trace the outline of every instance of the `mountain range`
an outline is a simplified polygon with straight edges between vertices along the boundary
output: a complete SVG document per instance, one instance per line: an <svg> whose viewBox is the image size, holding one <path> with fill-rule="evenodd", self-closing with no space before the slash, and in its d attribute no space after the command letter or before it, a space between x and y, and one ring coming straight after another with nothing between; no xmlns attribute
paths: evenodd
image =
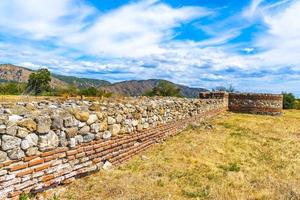
<svg viewBox="0 0 300 200"><path fill-rule="evenodd" d="M139 96L144 94L148 91L152 90L156 86L157 86L161 79L138 80L124 81L115 83L111 83L105 80L85 78L81 78L73 76L68 76L56 74L51 73L51 87L66 87L71 84L75 84L79 88L84 88L93 87L117 94L127 96ZM35 71L24 67L8 64L0 64L0 82L13 82L26 83L28 79L30 74ZM180 89L182 95L189 98L197 97L200 92L209 91L203 88L193 88L186 86L177 84L167 81L171 84Z"/></svg>

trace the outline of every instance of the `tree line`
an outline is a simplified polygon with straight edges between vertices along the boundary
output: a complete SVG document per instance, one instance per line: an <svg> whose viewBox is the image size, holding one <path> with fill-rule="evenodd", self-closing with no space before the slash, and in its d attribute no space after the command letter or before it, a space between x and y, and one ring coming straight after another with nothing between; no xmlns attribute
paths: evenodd
<svg viewBox="0 0 300 200"><path fill-rule="evenodd" d="M74 83L66 87L56 87L54 88L50 86L51 80L51 72L47 69L40 69L30 74L28 80L27 84L25 83L9 82L5 82L0 84L0 95L20 95L25 94L23 95L56 96L79 96L108 97L113 94L98 89L94 87L82 88L78 88Z"/></svg>

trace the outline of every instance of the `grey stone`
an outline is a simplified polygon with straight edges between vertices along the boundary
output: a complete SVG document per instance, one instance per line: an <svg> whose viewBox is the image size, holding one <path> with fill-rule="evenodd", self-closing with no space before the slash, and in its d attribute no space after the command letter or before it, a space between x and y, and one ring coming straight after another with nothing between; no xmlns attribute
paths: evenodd
<svg viewBox="0 0 300 200"><path fill-rule="evenodd" d="M29 142L26 140L22 140L21 143L21 149L25 150L29 148L30 148Z"/></svg>
<svg viewBox="0 0 300 200"><path fill-rule="evenodd" d="M59 108L55 105L50 105L49 108L52 109L56 109Z"/></svg>
<svg viewBox="0 0 300 200"><path fill-rule="evenodd" d="M66 127L70 127L75 126L76 122L75 123L75 118L71 116L68 116L63 119L64 123L65 128Z"/></svg>
<svg viewBox="0 0 300 200"><path fill-rule="evenodd" d="M100 130L100 123L95 123L91 125L91 132L94 133L98 133Z"/></svg>
<svg viewBox="0 0 300 200"><path fill-rule="evenodd" d="M2 151L0 151L0 162L2 162L6 161L8 157L6 152Z"/></svg>
<svg viewBox="0 0 300 200"><path fill-rule="evenodd" d="M130 126L132 126L132 120L130 119L125 119L124 124Z"/></svg>
<svg viewBox="0 0 300 200"><path fill-rule="evenodd" d="M63 131L57 131L56 134L58 135L59 141L59 146L63 147L67 146L68 141L67 143L66 133Z"/></svg>
<svg viewBox="0 0 300 200"><path fill-rule="evenodd" d="M75 138L77 144L79 144L83 143L83 136L81 135L76 135Z"/></svg>
<svg viewBox="0 0 300 200"><path fill-rule="evenodd" d="M116 123L116 119L115 119L112 117L108 116L107 121L108 125L111 125Z"/></svg>
<svg viewBox="0 0 300 200"><path fill-rule="evenodd" d="M137 121L139 120L132 120L132 126L137 126L139 122Z"/></svg>
<svg viewBox="0 0 300 200"><path fill-rule="evenodd" d="M23 117L18 115L12 115L10 116L9 116L8 120L11 122L16 122L22 119L23 119Z"/></svg>
<svg viewBox="0 0 300 200"><path fill-rule="evenodd" d="M29 131L25 128L19 127L17 132L17 136L21 138L25 138L29 133Z"/></svg>
<svg viewBox="0 0 300 200"><path fill-rule="evenodd" d="M2 148L4 151L12 149L17 148L20 146L21 140L22 139L13 136L7 135L3 135L2 138Z"/></svg>
<svg viewBox="0 0 300 200"><path fill-rule="evenodd" d="M144 123L143 126L144 129L148 129L149 127L149 123Z"/></svg>
<svg viewBox="0 0 300 200"><path fill-rule="evenodd" d="M0 134L5 134L6 132L6 125L2 124L1 126L0 124Z"/></svg>
<svg viewBox="0 0 300 200"><path fill-rule="evenodd" d="M8 150L7 153L9 158L13 160L20 160L21 158L25 157L24 150L23 152L20 148L16 148L14 149Z"/></svg>
<svg viewBox="0 0 300 200"><path fill-rule="evenodd" d="M112 169L113 166L112 163L108 162L110 161L105 161L105 162L102 167L104 170L108 170Z"/></svg>
<svg viewBox="0 0 300 200"><path fill-rule="evenodd" d="M103 132L100 132L95 134L95 139L97 139L98 140L103 138Z"/></svg>
<svg viewBox="0 0 300 200"><path fill-rule="evenodd" d="M36 134L32 133L28 135L25 137L25 139L28 143L28 144L30 147L35 146L39 145L38 144L38 136Z"/></svg>
<svg viewBox="0 0 300 200"><path fill-rule="evenodd" d="M13 123L13 124L8 125L6 129L6 134L13 136L15 136L16 135L18 130L18 126L17 125Z"/></svg>
<svg viewBox="0 0 300 200"><path fill-rule="evenodd" d="M89 133L90 131L90 127L89 126L85 126L83 127L79 130L79 134L84 135Z"/></svg>
<svg viewBox="0 0 300 200"><path fill-rule="evenodd" d="M89 114L89 119L87 120L87 124L90 125L94 123L98 120L98 118L96 114L91 114L90 116Z"/></svg>
<svg viewBox="0 0 300 200"><path fill-rule="evenodd" d="M27 156L32 156L37 155L39 151L38 152L38 147L31 147L27 149L25 153Z"/></svg>
<svg viewBox="0 0 300 200"><path fill-rule="evenodd" d="M110 139L112 135L110 131L105 131L102 136L104 140L105 139L106 141L106 139Z"/></svg>
<svg viewBox="0 0 300 200"><path fill-rule="evenodd" d="M95 135L90 133L89 134L83 135L83 142L89 142L95 139Z"/></svg>
<svg viewBox="0 0 300 200"><path fill-rule="evenodd" d="M121 123L123 119L123 116L120 114L119 113L116 117L116 123Z"/></svg>
<svg viewBox="0 0 300 200"><path fill-rule="evenodd" d="M70 138L69 144L69 148L70 147L72 148L76 146L76 139L74 138Z"/></svg>
<svg viewBox="0 0 300 200"><path fill-rule="evenodd" d="M53 131L49 131L49 133L48 134L39 136L39 140L38 147L39 145L39 150L43 151L50 150L54 149L54 148L58 147L59 141L58 137Z"/></svg>
<svg viewBox="0 0 300 200"><path fill-rule="evenodd" d="M86 126L87 123L85 122L79 122L78 125L79 128L83 128L82 127Z"/></svg>
<svg viewBox="0 0 300 200"><path fill-rule="evenodd" d="M37 125L37 132L43 134L47 133L51 130L50 129L52 122L50 117L46 115L42 116L38 116L36 119Z"/></svg>
<svg viewBox="0 0 300 200"><path fill-rule="evenodd" d="M59 130L63 128L63 120L61 116L57 115L53 115L52 118L52 123L51 128L54 130Z"/></svg>

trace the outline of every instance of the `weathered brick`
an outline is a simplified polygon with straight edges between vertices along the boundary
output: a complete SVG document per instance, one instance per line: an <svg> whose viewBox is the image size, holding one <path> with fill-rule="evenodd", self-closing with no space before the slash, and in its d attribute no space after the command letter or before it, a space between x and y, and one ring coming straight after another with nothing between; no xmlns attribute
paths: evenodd
<svg viewBox="0 0 300 200"><path fill-rule="evenodd" d="M24 161L27 162L33 159L39 157L36 155L34 156L29 156L24 158Z"/></svg>
<svg viewBox="0 0 300 200"><path fill-rule="evenodd" d="M84 156L85 156L85 152L81 152L83 153L79 153L75 155L76 158L80 158Z"/></svg>
<svg viewBox="0 0 300 200"><path fill-rule="evenodd" d="M67 154L67 156L69 156L77 154L77 150L70 150L66 152Z"/></svg>
<svg viewBox="0 0 300 200"><path fill-rule="evenodd" d="M55 154L50 156L44 157L45 162L46 162L57 159L59 157L57 156L59 155Z"/></svg>
<svg viewBox="0 0 300 200"><path fill-rule="evenodd" d="M36 158L34 159L30 161L29 161L28 165L29 167L37 165L44 163L44 159L42 158Z"/></svg>
<svg viewBox="0 0 300 200"><path fill-rule="evenodd" d="M54 178L54 175L52 174L44 176L43 176L41 180L44 182L48 181Z"/></svg>
<svg viewBox="0 0 300 200"><path fill-rule="evenodd" d="M20 170L25 168L28 167L28 163L19 163L15 164L11 166L10 165L8 169L10 169L8 170L12 172L15 171Z"/></svg>
<svg viewBox="0 0 300 200"><path fill-rule="evenodd" d="M53 151L47 151L42 153L41 156L41 157L45 157L50 156L56 153L56 150L51 150Z"/></svg>
<svg viewBox="0 0 300 200"><path fill-rule="evenodd" d="M63 152L58 154L58 158L62 158L66 157L66 152Z"/></svg>
<svg viewBox="0 0 300 200"><path fill-rule="evenodd" d="M33 173L33 169L26 169L24 170L23 170L17 173L16 175L17 177L21 177L27 175L28 174L32 174Z"/></svg>
<svg viewBox="0 0 300 200"><path fill-rule="evenodd" d="M50 167L51 165L51 163L43 163L45 164L41 164L37 166L36 166L33 168L35 172L38 172L46 169Z"/></svg>

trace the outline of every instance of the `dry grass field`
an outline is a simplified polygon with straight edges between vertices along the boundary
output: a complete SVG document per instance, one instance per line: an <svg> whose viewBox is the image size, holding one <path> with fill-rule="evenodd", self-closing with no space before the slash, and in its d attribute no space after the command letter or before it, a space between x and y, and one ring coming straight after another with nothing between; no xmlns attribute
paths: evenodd
<svg viewBox="0 0 300 200"><path fill-rule="evenodd" d="M125 164L109 171L102 171L77 180L69 185L48 191L42 195L49 199L55 199L92 200L96 199L115 200L140 200L167 199L171 200L180 199L240 199L289 199L293 200L300 199L300 111L286 111L283 116L277 117L227 113L197 126L192 126L180 134L161 144L157 144Z"/></svg>
<svg viewBox="0 0 300 200"><path fill-rule="evenodd" d="M100 101L106 98L104 97L84 97L83 99L79 96L75 97L61 96L38 96L20 95L0 95L0 104L12 104L20 102L30 102L47 100L48 101L56 101L75 100L83 100ZM113 98L117 99L117 97L110 97Z"/></svg>

